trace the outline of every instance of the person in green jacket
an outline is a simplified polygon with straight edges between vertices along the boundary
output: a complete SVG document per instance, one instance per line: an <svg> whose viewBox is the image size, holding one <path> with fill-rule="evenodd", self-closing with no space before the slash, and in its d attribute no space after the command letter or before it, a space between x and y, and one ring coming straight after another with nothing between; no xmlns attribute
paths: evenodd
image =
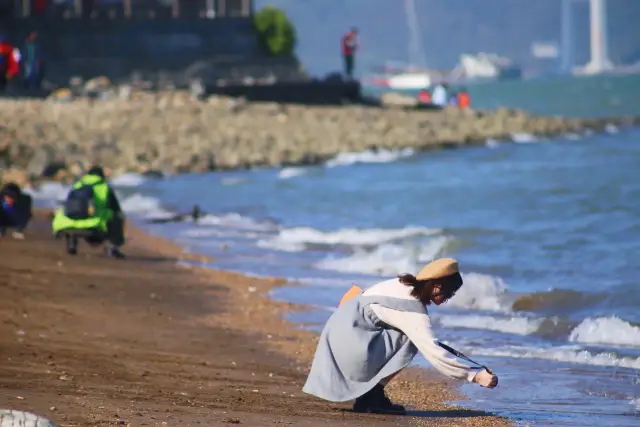
<svg viewBox="0 0 640 427"><path fill-rule="evenodd" d="M119 247L125 245L124 232L125 216L114 192L106 181L104 171L100 166L94 166L79 180L72 187L62 208L58 209L54 216L52 224L53 233L57 236L62 234L66 235L67 251L71 256L77 254L78 237L82 237L91 245L100 245L106 241L110 244L107 248L108 254L113 257L120 259L126 257Z"/></svg>

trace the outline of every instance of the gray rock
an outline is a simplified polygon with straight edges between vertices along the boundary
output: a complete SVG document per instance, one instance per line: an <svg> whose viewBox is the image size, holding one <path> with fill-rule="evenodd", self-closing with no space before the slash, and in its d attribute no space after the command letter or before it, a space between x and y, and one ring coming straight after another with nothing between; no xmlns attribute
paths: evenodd
<svg viewBox="0 0 640 427"><path fill-rule="evenodd" d="M0 427L58 427L55 423L45 418L32 413L22 411L6 409L0 409Z"/></svg>

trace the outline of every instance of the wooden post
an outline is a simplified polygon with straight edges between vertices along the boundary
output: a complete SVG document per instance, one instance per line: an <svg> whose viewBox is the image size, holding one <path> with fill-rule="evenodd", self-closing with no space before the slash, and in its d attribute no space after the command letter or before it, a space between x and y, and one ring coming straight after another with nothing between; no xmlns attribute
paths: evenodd
<svg viewBox="0 0 640 427"><path fill-rule="evenodd" d="M216 13L214 4L214 0L206 0L206 17L210 19L214 18L217 14Z"/></svg>
<svg viewBox="0 0 640 427"><path fill-rule="evenodd" d="M178 18L180 14L180 0L173 0L172 13L173 18Z"/></svg>
<svg viewBox="0 0 640 427"><path fill-rule="evenodd" d="M82 17L83 11L83 0L75 0L75 13L76 17Z"/></svg>
<svg viewBox="0 0 640 427"><path fill-rule="evenodd" d="M218 0L218 16L222 17L226 16L226 0Z"/></svg>
<svg viewBox="0 0 640 427"><path fill-rule="evenodd" d="M242 17L250 17L252 14L252 1L250 0L242 0Z"/></svg>
<svg viewBox="0 0 640 427"><path fill-rule="evenodd" d="M127 18L131 18L132 12L132 0L124 0L124 16Z"/></svg>
<svg viewBox="0 0 640 427"><path fill-rule="evenodd" d="M22 0L22 14L25 18L30 16L31 12L31 0Z"/></svg>

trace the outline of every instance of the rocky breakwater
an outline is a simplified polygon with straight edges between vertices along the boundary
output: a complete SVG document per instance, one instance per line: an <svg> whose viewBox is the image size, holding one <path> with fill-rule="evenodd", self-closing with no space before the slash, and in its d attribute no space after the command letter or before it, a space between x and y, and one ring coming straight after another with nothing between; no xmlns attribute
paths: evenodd
<svg viewBox="0 0 640 427"><path fill-rule="evenodd" d="M345 151L361 151L372 148L397 149L411 147L419 150L482 143L488 139L505 139L518 132L547 136L590 129L602 130L610 123L622 123L630 120L585 120L534 116L518 110L500 109L496 111L447 110L433 111L394 106L358 106L314 107L265 103L249 103L239 99L216 97L198 99L187 92L137 92L126 89L108 96L74 98L70 92L61 92L46 100L0 100L0 167L7 179L22 181L44 177L68 181L95 161L109 168L115 173L156 171L162 174L251 167L319 163Z"/></svg>

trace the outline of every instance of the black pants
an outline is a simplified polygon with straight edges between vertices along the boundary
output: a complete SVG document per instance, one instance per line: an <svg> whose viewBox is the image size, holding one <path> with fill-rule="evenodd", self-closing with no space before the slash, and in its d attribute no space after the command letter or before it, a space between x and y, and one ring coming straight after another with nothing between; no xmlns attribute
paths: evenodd
<svg viewBox="0 0 640 427"><path fill-rule="evenodd" d="M354 65L355 60L354 55L343 55L345 73L347 77L352 78L353 77Z"/></svg>
<svg viewBox="0 0 640 427"><path fill-rule="evenodd" d="M124 245L125 241L124 236L124 220L118 216L114 216L111 220L107 222L107 231L103 235L103 233L92 235L85 237L85 241L91 244L100 244L106 241L117 247Z"/></svg>
<svg viewBox="0 0 640 427"><path fill-rule="evenodd" d="M77 252L78 240L82 237L89 245L100 245L107 241L117 248L125 244L124 229L125 221L119 216L114 216L107 224L107 229L106 233L95 231L88 231L88 234L80 232L76 233L70 232L66 233L67 252L74 254Z"/></svg>
<svg viewBox="0 0 640 427"><path fill-rule="evenodd" d="M124 233L125 221L124 219L117 215L115 215L107 224L107 231L106 240L115 246L120 246L124 245L125 241Z"/></svg>

